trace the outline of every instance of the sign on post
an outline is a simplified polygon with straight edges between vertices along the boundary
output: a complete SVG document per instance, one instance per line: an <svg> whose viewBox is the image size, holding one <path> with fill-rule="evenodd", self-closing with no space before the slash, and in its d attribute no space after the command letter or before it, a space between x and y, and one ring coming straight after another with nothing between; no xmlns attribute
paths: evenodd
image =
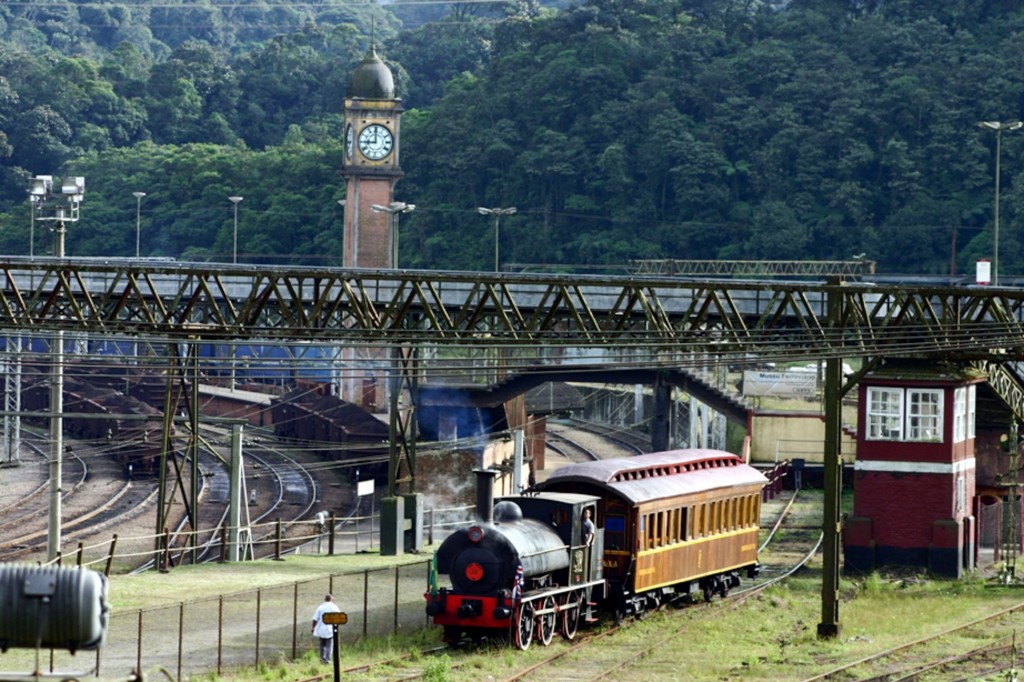
<svg viewBox="0 0 1024 682"><path fill-rule="evenodd" d="M343 612L335 612L331 613L324 613L322 616L322 620L324 624L333 625L342 625L347 624L347 613Z"/></svg>

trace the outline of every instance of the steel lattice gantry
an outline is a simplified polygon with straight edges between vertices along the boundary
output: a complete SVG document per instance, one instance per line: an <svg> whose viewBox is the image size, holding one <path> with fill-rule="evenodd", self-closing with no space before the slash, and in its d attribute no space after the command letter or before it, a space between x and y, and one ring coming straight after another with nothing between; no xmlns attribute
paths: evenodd
<svg viewBox="0 0 1024 682"><path fill-rule="evenodd" d="M0 290L0 327L7 331L58 330L206 338L313 339L375 344L432 344L589 347L629 346L678 351L757 354L761 358L943 355L999 361L1024 357L1024 289L934 286L876 286L866 283L687 280L658 277L619 277L276 268L216 265L141 265L136 262L0 259L4 280ZM839 299L834 321L826 313L829 299Z"/></svg>

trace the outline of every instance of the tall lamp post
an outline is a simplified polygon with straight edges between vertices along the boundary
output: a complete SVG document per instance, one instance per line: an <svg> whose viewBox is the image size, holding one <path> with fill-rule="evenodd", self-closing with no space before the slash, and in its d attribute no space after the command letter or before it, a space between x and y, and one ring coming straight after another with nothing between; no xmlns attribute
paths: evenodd
<svg viewBox="0 0 1024 682"><path fill-rule="evenodd" d="M234 218L233 241L233 263L237 265L238 239L238 205L243 200L243 196L229 196L228 199L234 204Z"/></svg>
<svg viewBox="0 0 1024 682"><path fill-rule="evenodd" d="M1018 121L1007 122L993 121L982 121L977 124L984 129L995 131L996 135L996 142L994 217L994 232L992 285L999 285L999 237L1000 215L1000 190L1001 136L1003 131L1015 131L1024 127L1024 122Z"/></svg>
<svg viewBox="0 0 1024 682"><path fill-rule="evenodd" d="M53 560L59 555L61 542L61 515L63 435L63 367L64 363L63 332L59 330L54 333L52 352L54 357L49 397L52 416L50 420L50 488L48 531L48 559ZM55 254L57 258L65 258L65 244L66 222L78 222L80 206L83 198L85 181L84 177L71 176L63 178L59 195L53 192L53 176L38 176L30 179L30 194L32 198L34 211L38 211L40 220L55 222Z"/></svg>
<svg viewBox="0 0 1024 682"><path fill-rule="evenodd" d="M409 204L401 202L392 202L387 206L376 204L371 205L371 210L380 213L387 213L389 216L389 229L391 245L391 266L394 270L398 268L399 239L398 226L398 218L399 214L412 212L417 207L413 204Z"/></svg>
<svg viewBox="0 0 1024 682"><path fill-rule="evenodd" d="M135 254L136 260L140 258L141 219L141 199L146 196L146 192L137 191L132 193L137 200L136 231L136 245Z"/></svg>
<svg viewBox="0 0 1024 682"><path fill-rule="evenodd" d="M511 215L517 212L517 207L499 208L492 208L478 207L477 210L482 215L494 215L494 271L499 272L499 224L501 216Z"/></svg>

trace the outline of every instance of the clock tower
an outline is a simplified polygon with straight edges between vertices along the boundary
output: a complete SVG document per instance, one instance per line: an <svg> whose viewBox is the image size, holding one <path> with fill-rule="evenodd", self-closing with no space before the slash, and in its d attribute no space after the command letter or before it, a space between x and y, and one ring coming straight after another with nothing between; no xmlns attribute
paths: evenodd
<svg viewBox="0 0 1024 682"><path fill-rule="evenodd" d="M352 268L393 269L393 242L391 213L372 211L372 205L389 206L393 200L394 186L403 174L399 165L400 116L403 111L400 98L396 98L392 73L379 57L372 43L367 55L354 71L344 106L344 158L341 171L346 183L346 191L343 266Z"/></svg>

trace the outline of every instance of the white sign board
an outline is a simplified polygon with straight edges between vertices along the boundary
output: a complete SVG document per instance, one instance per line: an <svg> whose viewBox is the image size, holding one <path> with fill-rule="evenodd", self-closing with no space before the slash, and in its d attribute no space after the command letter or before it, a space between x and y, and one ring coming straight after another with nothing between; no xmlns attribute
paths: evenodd
<svg viewBox="0 0 1024 682"><path fill-rule="evenodd" d="M743 376L743 396L815 396L817 385L817 373L808 371L800 372L760 371L744 371Z"/></svg>
<svg viewBox="0 0 1024 682"><path fill-rule="evenodd" d="M364 496L372 496L374 493L374 478L357 482L357 496L361 497Z"/></svg>
<svg viewBox="0 0 1024 682"><path fill-rule="evenodd" d="M992 282L992 271L991 262L987 259L981 259L976 262L976 283L979 285L990 285Z"/></svg>

